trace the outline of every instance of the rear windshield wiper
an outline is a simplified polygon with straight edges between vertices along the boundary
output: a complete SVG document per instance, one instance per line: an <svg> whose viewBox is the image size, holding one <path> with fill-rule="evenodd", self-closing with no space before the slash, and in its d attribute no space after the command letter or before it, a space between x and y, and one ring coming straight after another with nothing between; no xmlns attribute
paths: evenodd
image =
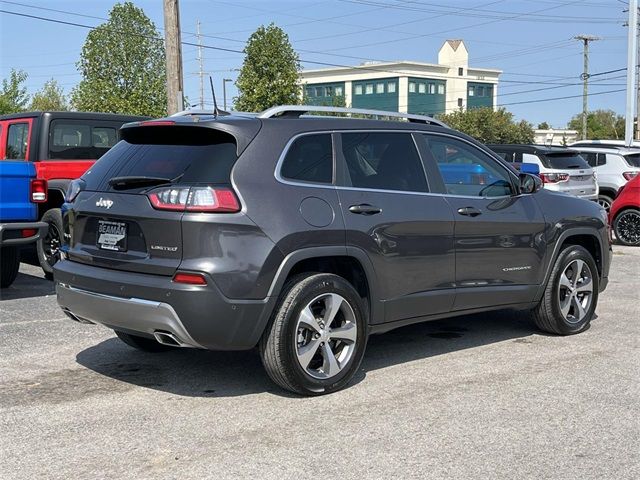
<svg viewBox="0 0 640 480"><path fill-rule="evenodd" d="M111 187L116 190L123 190L172 183L172 179L159 177L137 176L123 176L119 177L113 177L108 182Z"/></svg>

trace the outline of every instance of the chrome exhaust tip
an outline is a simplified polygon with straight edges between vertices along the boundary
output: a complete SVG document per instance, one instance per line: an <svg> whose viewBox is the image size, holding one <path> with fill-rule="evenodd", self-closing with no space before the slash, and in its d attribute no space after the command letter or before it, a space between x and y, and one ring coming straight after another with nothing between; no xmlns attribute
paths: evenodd
<svg viewBox="0 0 640 480"><path fill-rule="evenodd" d="M91 321L82 317L80 317L76 315L68 309L67 308L63 308L63 312L72 320L79 323L84 324L93 324L95 323Z"/></svg>
<svg viewBox="0 0 640 480"><path fill-rule="evenodd" d="M189 346L182 341L175 335L172 333L164 331L154 331L153 334L157 342L163 345L175 347L187 347Z"/></svg>

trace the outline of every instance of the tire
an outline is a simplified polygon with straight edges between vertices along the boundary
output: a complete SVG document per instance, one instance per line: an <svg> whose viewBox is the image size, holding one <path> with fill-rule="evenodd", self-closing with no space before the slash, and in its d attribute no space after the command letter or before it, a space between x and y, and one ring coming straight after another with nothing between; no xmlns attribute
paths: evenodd
<svg viewBox="0 0 640 480"><path fill-rule="evenodd" d="M533 311L533 318L538 328L546 332L559 335L569 335L579 333L587 329L594 314L598 298L599 278L596 264L592 256L585 248L575 245L567 245L560 253L556 260L542 298L538 305Z"/></svg>
<svg viewBox="0 0 640 480"><path fill-rule="evenodd" d="M617 241L626 246L636 246L640 245L640 210L634 209L628 209L618 213L613 223L613 228Z"/></svg>
<svg viewBox="0 0 640 480"><path fill-rule="evenodd" d="M160 344L156 340L126 333L119 331L114 331L118 338L131 347L142 351L156 353L170 350L172 347Z"/></svg>
<svg viewBox="0 0 640 480"><path fill-rule="evenodd" d="M0 288L7 288L14 282L18 274L20 262L20 252L18 248L14 246L0 248Z"/></svg>
<svg viewBox="0 0 640 480"><path fill-rule="evenodd" d="M604 207L607 213L609 212L614 199L608 195L603 194L599 194L598 198L597 203L603 207Z"/></svg>
<svg viewBox="0 0 640 480"><path fill-rule="evenodd" d="M308 273L294 278L286 284L279 298L271 321L264 333L259 345L261 359L269 377L282 388L298 394L310 396L327 394L344 388L356 372L362 360L366 347L368 331L368 320L361 298L351 284L341 277L331 274L318 274ZM331 319L330 311L336 312Z"/></svg>
<svg viewBox="0 0 640 480"><path fill-rule="evenodd" d="M37 242L37 252L40 265L47 279L53 279L53 266L60 258L59 250L61 245L63 232L63 226L61 210L58 208L47 210L40 221L48 223L49 227L48 231L45 237L40 238Z"/></svg>

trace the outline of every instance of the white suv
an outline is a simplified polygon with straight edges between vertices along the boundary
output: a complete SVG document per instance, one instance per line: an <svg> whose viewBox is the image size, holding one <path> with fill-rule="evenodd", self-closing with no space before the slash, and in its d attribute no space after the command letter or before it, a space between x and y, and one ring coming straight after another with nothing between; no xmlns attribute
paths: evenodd
<svg viewBox="0 0 640 480"><path fill-rule="evenodd" d="M640 149L591 147L574 146L572 149L578 150L581 155L596 172L598 182L600 191L598 201L608 212L613 201L616 197L621 187L638 174L640 173Z"/></svg>

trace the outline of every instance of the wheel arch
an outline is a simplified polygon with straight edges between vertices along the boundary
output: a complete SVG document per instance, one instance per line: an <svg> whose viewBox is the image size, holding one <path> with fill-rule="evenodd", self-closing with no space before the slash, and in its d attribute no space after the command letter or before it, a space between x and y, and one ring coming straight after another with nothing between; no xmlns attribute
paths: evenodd
<svg viewBox="0 0 640 480"><path fill-rule="evenodd" d="M38 215L40 220L45 212L51 209L60 208L64 202L64 199L66 192L71 180L67 179L57 179L48 181L48 194L46 202L38 205Z"/></svg>

